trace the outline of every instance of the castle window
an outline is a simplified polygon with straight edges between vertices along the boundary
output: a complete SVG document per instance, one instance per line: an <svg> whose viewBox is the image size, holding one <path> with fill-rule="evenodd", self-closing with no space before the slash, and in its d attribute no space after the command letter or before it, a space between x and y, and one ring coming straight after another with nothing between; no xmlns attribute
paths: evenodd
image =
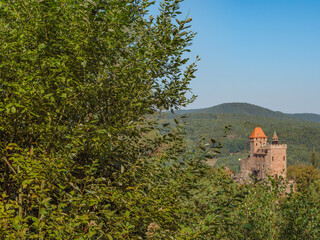
<svg viewBox="0 0 320 240"><path fill-rule="evenodd" d="M256 145L257 147L257 142Z"/></svg>
<svg viewBox="0 0 320 240"><path fill-rule="evenodd" d="M285 156L283 156L283 161L285 161Z"/></svg>
<svg viewBox="0 0 320 240"><path fill-rule="evenodd" d="M274 157L272 155L272 161L274 161Z"/></svg>

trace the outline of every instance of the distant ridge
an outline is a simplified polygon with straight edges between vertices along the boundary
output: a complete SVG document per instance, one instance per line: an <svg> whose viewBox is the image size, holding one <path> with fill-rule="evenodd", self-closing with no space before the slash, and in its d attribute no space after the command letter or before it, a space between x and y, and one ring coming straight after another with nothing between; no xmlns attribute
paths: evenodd
<svg viewBox="0 0 320 240"><path fill-rule="evenodd" d="M289 114L283 113L279 111L273 111L269 109L252 104L244 103L224 103L219 105L207 108L199 109L182 110L181 113L184 114L192 113L193 114L233 114L250 115L269 118L291 119L295 119L316 122L320 122L320 115L311 113L305 113Z"/></svg>

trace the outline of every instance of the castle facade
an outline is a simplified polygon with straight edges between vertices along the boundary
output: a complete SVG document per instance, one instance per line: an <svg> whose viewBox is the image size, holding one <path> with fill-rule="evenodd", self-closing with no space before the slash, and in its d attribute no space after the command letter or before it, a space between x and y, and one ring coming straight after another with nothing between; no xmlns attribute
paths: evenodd
<svg viewBox="0 0 320 240"><path fill-rule="evenodd" d="M275 131L271 143L267 143L267 137L263 131L260 127L256 127L249 138L250 140L250 153L247 159L241 159L241 166L240 173L242 179L248 179L250 175L254 175L258 179L264 179L270 176L277 178L281 176L286 180L287 164L287 158L286 154L287 146L286 144L279 144L279 140Z"/></svg>

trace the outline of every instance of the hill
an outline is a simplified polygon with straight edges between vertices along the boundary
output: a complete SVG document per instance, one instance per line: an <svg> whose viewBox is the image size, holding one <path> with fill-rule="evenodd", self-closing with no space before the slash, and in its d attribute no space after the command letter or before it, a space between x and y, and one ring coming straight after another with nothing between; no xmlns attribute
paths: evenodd
<svg viewBox="0 0 320 240"><path fill-rule="evenodd" d="M320 116L316 114L288 114L277 112L251 104L241 103L228 103L205 109L185 110L180 112L184 117L186 133L191 145L196 145L204 136L208 139L213 138L221 142L223 146L221 153L217 155L217 164L225 164L234 171L238 171L240 166L239 158L244 158L248 155L249 147L249 140L248 138L256 126L261 126L270 140L275 130L279 136L280 142L288 144L287 157L288 155L288 165L300 164L309 164L309 160L314 148L319 154L320 150L320 124L319 120ZM179 118L179 115L167 114L166 119L174 125L173 117ZM231 128L225 135L224 126L231 124Z"/></svg>
<svg viewBox="0 0 320 240"><path fill-rule="evenodd" d="M291 114L283 113L279 111L273 111L269 109L255 105L246 103L225 103L219 105L208 108L198 109L182 110L180 114L197 114L201 113L214 114L235 114L248 115L264 117L272 118L285 119L297 119L316 122L320 122L320 115L316 114L308 113L301 113Z"/></svg>

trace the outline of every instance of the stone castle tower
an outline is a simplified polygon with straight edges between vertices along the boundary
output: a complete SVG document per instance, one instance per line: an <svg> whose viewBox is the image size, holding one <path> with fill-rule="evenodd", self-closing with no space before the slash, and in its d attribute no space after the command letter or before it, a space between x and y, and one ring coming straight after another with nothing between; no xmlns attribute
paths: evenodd
<svg viewBox="0 0 320 240"><path fill-rule="evenodd" d="M281 175L284 179L286 178L287 164L287 159L286 155L287 145L285 144L279 144L279 140L275 131L273 135L271 145L267 141L267 137L263 131L260 127L256 127L249 138L250 140L250 154L247 159L241 159L241 168L240 173L242 179L247 179L252 174L258 179L263 179L269 176L273 176L277 179Z"/></svg>

